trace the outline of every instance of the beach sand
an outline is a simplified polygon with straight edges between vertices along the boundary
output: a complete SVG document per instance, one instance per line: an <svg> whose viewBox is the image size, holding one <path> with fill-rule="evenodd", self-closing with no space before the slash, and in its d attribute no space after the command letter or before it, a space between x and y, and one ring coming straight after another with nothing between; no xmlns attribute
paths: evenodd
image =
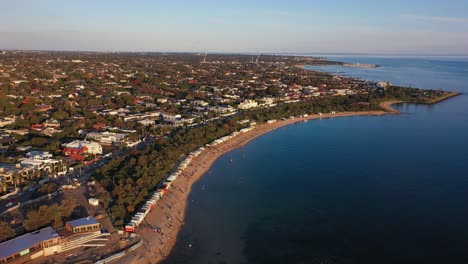
<svg viewBox="0 0 468 264"><path fill-rule="evenodd" d="M159 202L154 210L146 217L145 221L149 227L145 227L141 225L136 229L136 233L142 236L144 240L143 245L133 252L123 258L114 261L114 263L161 263L170 253L175 244L178 234L184 223L184 218L190 192L193 184L203 176L220 156L232 150L247 144L250 140L281 127L298 122L315 119L354 116L374 116L388 114L398 114L399 112L391 107L392 104L398 103L398 100L381 103L381 107L387 111L351 112L339 112L335 114L311 115L304 118L300 118L281 120L271 124L261 124L251 131L241 134L234 138L214 147L208 147L198 157L194 158L190 165L186 168L180 177L174 183L171 188ZM159 227L161 232L154 231L154 227Z"/></svg>

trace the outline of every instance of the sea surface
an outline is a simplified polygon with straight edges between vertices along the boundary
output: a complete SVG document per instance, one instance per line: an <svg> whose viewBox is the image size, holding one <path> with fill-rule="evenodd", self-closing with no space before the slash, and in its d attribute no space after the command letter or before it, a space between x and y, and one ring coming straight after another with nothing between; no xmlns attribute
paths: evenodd
<svg viewBox="0 0 468 264"><path fill-rule="evenodd" d="M226 154L218 159L206 175L194 185L187 212L185 225L178 238L177 245L165 263L217 264L222 263L315 263L319 264L336 263L426 263L468 263L468 95L462 95L434 105L401 104L396 106L401 115L347 117L309 121L280 128L252 141L244 147ZM329 57L340 61L378 64L383 67L373 69L325 67L313 68L333 72L339 71L351 76L378 81L389 81L395 84L468 92L468 58L452 57L348 57Z"/></svg>

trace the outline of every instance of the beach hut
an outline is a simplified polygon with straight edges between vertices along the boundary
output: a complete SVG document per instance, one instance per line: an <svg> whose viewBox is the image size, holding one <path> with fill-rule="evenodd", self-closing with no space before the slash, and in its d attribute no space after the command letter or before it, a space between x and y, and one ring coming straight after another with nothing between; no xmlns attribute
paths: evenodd
<svg viewBox="0 0 468 264"><path fill-rule="evenodd" d="M172 182L176 180L177 178L177 176L173 175L172 175L168 177L167 180L168 181Z"/></svg>
<svg viewBox="0 0 468 264"><path fill-rule="evenodd" d="M135 231L135 227L134 223L130 222L131 223L127 223L127 225L125 227L125 232L133 233Z"/></svg>

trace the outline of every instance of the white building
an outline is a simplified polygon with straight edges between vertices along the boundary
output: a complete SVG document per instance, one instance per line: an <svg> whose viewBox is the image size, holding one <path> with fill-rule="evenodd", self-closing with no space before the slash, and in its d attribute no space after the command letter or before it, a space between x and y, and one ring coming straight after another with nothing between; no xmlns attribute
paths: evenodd
<svg viewBox="0 0 468 264"><path fill-rule="evenodd" d="M87 134L86 138L88 139L92 139L98 141L102 144L107 144L120 143L129 135L125 133L114 133L106 131L107 132L91 132Z"/></svg>
<svg viewBox="0 0 468 264"><path fill-rule="evenodd" d="M274 98L270 97L265 97L259 100L262 104L266 106L270 106L274 104Z"/></svg>
<svg viewBox="0 0 468 264"><path fill-rule="evenodd" d="M9 125L14 123L16 119L16 117L5 117L1 119L0 120L0 127L5 127L3 126Z"/></svg>
<svg viewBox="0 0 468 264"><path fill-rule="evenodd" d="M146 119L142 120L136 122L145 126L150 126L155 124L155 121L153 120Z"/></svg>
<svg viewBox="0 0 468 264"><path fill-rule="evenodd" d="M208 102L201 100L195 100L192 102L194 105L203 106L208 106L209 104Z"/></svg>
<svg viewBox="0 0 468 264"><path fill-rule="evenodd" d="M239 104L238 109L242 109L242 110L258 107L258 102L257 102L253 100L245 100Z"/></svg>
<svg viewBox="0 0 468 264"><path fill-rule="evenodd" d="M166 121L170 121L179 120L183 117L181 115L177 114L161 113L161 115L165 122Z"/></svg>
<svg viewBox="0 0 468 264"><path fill-rule="evenodd" d="M87 150L86 152L90 154L102 154L102 149L101 145L95 142L75 140L65 145L65 148L76 149L82 149L86 146Z"/></svg>

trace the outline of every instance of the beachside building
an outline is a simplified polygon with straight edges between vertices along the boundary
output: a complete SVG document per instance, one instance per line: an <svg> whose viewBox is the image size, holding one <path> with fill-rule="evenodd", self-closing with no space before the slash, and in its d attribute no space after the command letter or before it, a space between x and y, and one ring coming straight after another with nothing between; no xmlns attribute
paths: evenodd
<svg viewBox="0 0 468 264"><path fill-rule="evenodd" d="M86 217L67 222L65 225L65 230L70 231L75 234L80 233L100 231L101 229L101 224L93 217L90 216Z"/></svg>
<svg viewBox="0 0 468 264"><path fill-rule="evenodd" d="M50 227L47 227L4 242L0 244L0 263L26 263L36 258L43 256L49 256L61 252L60 237L56 231Z"/></svg>

